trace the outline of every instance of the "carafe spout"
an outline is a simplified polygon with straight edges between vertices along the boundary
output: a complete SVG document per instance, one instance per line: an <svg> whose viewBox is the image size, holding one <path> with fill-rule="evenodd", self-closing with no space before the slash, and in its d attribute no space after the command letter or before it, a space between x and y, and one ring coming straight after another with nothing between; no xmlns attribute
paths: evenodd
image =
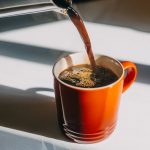
<svg viewBox="0 0 150 150"><path fill-rule="evenodd" d="M66 7L67 7L72 4L72 1L70 0L33 0L29 1L25 0L14 0L12 3L12 0L9 0L5 1L5 0L0 2L0 18L15 16L20 15L30 14L44 12L51 11L55 11L61 13L65 15L66 10L65 12Z"/></svg>

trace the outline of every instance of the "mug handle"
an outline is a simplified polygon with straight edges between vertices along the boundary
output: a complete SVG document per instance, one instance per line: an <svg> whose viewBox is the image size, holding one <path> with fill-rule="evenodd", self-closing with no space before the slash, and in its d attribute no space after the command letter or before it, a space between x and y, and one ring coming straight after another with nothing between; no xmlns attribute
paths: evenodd
<svg viewBox="0 0 150 150"><path fill-rule="evenodd" d="M124 82L123 87L123 91L121 92L125 92L131 85L135 80L137 75L137 69L135 64L131 62L127 61L123 61L125 62L121 62L121 63L123 66L125 73Z"/></svg>

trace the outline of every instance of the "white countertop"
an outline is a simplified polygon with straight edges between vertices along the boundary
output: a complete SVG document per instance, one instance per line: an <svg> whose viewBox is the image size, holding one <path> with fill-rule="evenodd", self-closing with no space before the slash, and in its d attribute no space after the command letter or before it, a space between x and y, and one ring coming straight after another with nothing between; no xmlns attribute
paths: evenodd
<svg viewBox="0 0 150 150"><path fill-rule="evenodd" d="M95 144L77 144L69 141L61 134L57 124L55 102L53 90L53 79L51 70L54 63L60 57L69 52L84 51L84 47L78 34L73 26L69 21L65 20L21 29L0 33L0 70L1 68L0 78L0 150L6 150L10 149L17 150L28 150L32 149L41 150L80 150L84 149L89 150L108 150L112 149L117 150L129 150L134 149L138 150L150 148L150 121L149 117L150 111L149 107L150 105L150 82L149 78L150 70L150 50L150 35L149 33L137 31L127 28L91 23L86 23L92 42L94 53L102 53L123 60L129 60L137 63L139 70L139 76L137 80L128 91L123 94L121 101L117 127L113 134L106 140Z"/></svg>
<svg viewBox="0 0 150 150"><path fill-rule="evenodd" d="M100 53L109 55L120 59L127 60L131 60L138 63L145 64L150 64L150 58L149 60L150 53L149 48L150 50L150 43L149 45L150 38L150 34L146 32L137 31L132 29L122 27L118 27L109 25L105 25L93 23L88 23L87 21L86 26L90 35L94 53ZM0 34L0 38L1 42L19 43L34 46L45 48L49 48L54 49L60 51L64 50L65 51L75 52L80 51L84 51L84 46L82 42L78 33L73 25L70 21L66 20L67 21L61 21L50 23L45 24L37 26L25 28L17 30L13 30L9 32L5 32Z"/></svg>

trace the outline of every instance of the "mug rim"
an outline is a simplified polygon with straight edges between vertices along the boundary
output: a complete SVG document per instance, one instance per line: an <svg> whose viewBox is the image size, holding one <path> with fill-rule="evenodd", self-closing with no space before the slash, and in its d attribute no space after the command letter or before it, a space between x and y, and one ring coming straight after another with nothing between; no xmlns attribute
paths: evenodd
<svg viewBox="0 0 150 150"><path fill-rule="evenodd" d="M53 66L52 71L53 75L59 82L60 83L72 89L86 91L90 91L103 89L114 86L116 84L121 81L124 75L124 68L120 61L114 58L107 55L99 54L95 54L95 56L103 56L111 59L115 61L119 64L122 69L122 73L118 79L114 82L110 84L104 86L91 88L86 88L74 86L66 83L61 80L55 75L54 70L57 63L62 59L68 56L74 55L77 54L87 54L84 52L75 52L64 56L56 61Z"/></svg>

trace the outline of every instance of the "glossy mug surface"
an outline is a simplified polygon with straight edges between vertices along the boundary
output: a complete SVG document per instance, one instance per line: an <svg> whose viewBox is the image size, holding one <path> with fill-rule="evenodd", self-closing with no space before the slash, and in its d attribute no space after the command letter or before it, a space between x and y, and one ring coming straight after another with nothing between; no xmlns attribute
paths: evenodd
<svg viewBox="0 0 150 150"><path fill-rule="evenodd" d="M76 53L67 56L63 58L56 62L53 68L55 94L58 120L60 127L65 134L65 135L76 142L81 143L91 143L103 140L107 137L113 132L116 125L117 120L117 116L121 94L133 83L136 77L137 71L135 64L131 62L126 61L124 62L120 62L113 58L107 56L101 55L95 55L96 64L110 69L118 76L118 80L113 83L109 85L97 88L83 88L72 86L61 81L58 77L61 72L69 67L76 65L83 64L90 64L86 53Z"/></svg>

